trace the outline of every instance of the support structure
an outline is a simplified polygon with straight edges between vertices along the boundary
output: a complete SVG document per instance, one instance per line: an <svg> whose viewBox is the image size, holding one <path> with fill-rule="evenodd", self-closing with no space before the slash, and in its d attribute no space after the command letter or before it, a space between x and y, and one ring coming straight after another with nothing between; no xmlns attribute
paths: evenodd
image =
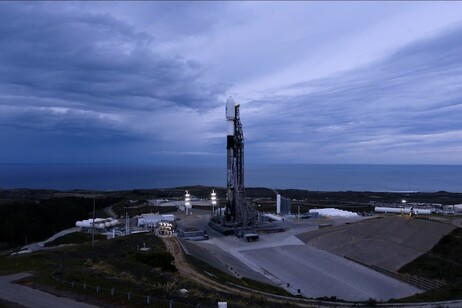
<svg viewBox="0 0 462 308"><path fill-rule="evenodd" d="M236 105L232 97L229 97L226 103L227 139L227 186L225 211L223 216L216 217L212 217L211 224L214 228L219 229L224 233L235 233L241 229L241 234L245 234L247 230L254 230L258 217L258 213L250 203L246 199L244 181L244 141L242 125L240 121L239 110L239 105Z"/></svg>
<svg viewBox="0 0 462 308"><path fill-rule="evenodd" d="M257 211L246 201L244 182L244 139L242 125L240 121L239 109L239 105L236 105L232 97L229 97L226 103L226 118L228 126L227 141L227 189L226 204L224 222L225 225L232 225L241 226L245 228L254 226L257 216Z"/></svg>

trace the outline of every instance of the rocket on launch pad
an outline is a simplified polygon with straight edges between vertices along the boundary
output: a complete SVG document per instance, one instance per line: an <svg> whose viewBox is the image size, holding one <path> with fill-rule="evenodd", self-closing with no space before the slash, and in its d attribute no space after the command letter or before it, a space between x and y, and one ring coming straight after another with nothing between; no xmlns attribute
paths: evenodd
<svg viewBox="0 0 462 308"><path fill-rule="evenodd" d="M275 226L265 221L259 216L259 212L246 199L244 184L244 141L242 125L240 121L239 110L239 105L235 103L233 98L229 97L226 102L227 142L226 140L227 160L227 179L226 202L225 211L213 212L209 222L211 227L225 235L235 234L241 237L254 240L258 239L258 234L255 234L256 230L267 232L277 232L284 231L282 227Z"/></svg>
<svg viewBox="0 0 462 308"><path fill-rule="evenodd" d="M234 225L249 226L256 217L256 211L248 204L245 196L244 179L244 142L242 126L239 114L239 105L235 103L233 98L229 97L226 102L227 139L227 188L226 205L224 219L224 225Z"/></svg>
<svg viewBox="0 0 462 308"><path fill-rule="evenodd" d="M241 237L250 232L263 229L277 232L283 230L279 227L275 228L269 224L260 220L259 213L246 199L244 183L244 141L242 125L240 121L239 110L239 105L235 103L233 98L229 97L226 102L227 142L226 140L227 160L227 179L226 204L224 213L221 211L212 214L209 225L216 230L226 235L235 234ZM253 238L258 238L258 234L250 233Z"/></svg>
<svg viewBox="0 0 462 308"><path fill-rule="evenodd" d="M238 140L238 134L236 134L236 128L240 126L239 111L239 105L236 105L233 98L229 97L226 102L226 109L227 135L227 190L225 214L225 222L236 222L236 205L235 190L239 190L238 175L237 166L242 165L243 161L238 162L237 152L239 151L239 145L243 144L242 140Z"/></svg>

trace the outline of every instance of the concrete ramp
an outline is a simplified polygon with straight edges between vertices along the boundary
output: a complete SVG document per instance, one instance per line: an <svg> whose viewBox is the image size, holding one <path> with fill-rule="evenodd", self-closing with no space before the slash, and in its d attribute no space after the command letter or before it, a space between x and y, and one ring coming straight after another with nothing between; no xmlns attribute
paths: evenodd
<svg viewBox="0 0 462 308"><path fill-rule="evenodd" d="M389 216L384 218L365 220L352 224L337 226L299 234L298 238L307 244L318 248L324 250L362 262L369 265L375 265L391 271L396 271L401 267L431 249L444 236L452 231L455 227L452 225L428 220L397 216Z"/></svg>
<svg viewBox="0 0 462 308"><path fill-rule="evenodd" d="M316 298L325 296L329 297L334 296L340 299L355 301L366 301L371 298L383 301L392 298L400 298L422 292L414 287L393 279L368 268L328 252L304 245L265 248L242 251L244 255L262 268L276 277L285 285L289 284L289 290L295 293L299 291L303 296Z"/></svg>

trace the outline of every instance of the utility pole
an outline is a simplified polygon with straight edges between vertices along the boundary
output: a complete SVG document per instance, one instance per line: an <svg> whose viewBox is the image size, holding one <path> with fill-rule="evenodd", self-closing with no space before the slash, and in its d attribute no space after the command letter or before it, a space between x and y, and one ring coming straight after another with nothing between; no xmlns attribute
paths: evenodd
<svg viewBox="0 0 462 308"><path fill-rule="evenodd" d="M92 233L92 247L94 247L95 230L95 197L93 197L93 216Z"/></svg>

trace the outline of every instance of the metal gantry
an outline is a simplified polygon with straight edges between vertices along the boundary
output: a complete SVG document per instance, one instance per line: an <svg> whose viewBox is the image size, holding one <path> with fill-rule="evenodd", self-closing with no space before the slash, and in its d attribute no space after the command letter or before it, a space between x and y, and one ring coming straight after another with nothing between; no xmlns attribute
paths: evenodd
<svg viewBox="0 0 462 308"><path fill-rule="evenodd" d="M228 171L227 196L224 223L226 225L242 226L244 229L249 227L253 229L258 217L258 213L251 204L247 202L245 193L244 178L244 139L242 125L240 121L239 110L239 105L235 105L234 130L233 138L232 142L228 142Z"/></svg>

